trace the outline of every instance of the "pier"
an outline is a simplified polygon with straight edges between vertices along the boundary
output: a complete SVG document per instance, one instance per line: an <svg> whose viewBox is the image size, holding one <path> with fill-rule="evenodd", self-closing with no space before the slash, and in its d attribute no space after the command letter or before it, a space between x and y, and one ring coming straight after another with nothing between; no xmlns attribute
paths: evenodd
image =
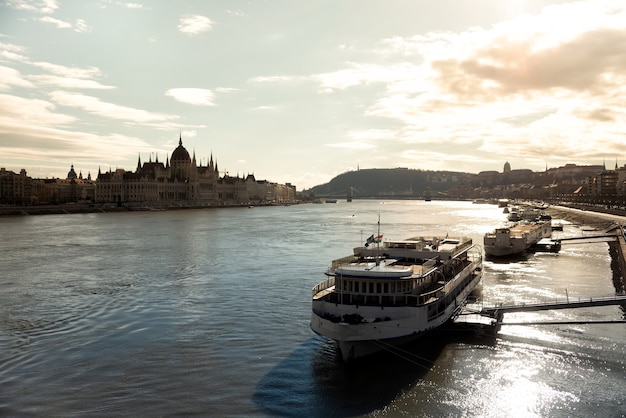
<svg viewBox="0 0 626 418"><path fill-rule="evenodd" d="M530 312L560 309L570 309L617 305L626 306L626 282L625 278L626 270L626 227L621 224L614 224L603 233L592 236L565 238L558 240L549 240L557 246L564 244L599 242L608 242L613 262L619 266L619 280L615 281L616 294L611 296L576 298L566 298L537 302L510 303L512 304L499 303L492 306L467 306L461 314L457 317L456 322L472 323L473 321L466 320L468 316L477 315L491 320L490 327L494 327L494 332L497 333L502 325L545 325L568 324L615 323L626 323L626 320L604 321L543 321L503 323L504 313ZM549 248L549 244L544 242L545 248ZM483 321L480 325L485 325Z"/></svg>

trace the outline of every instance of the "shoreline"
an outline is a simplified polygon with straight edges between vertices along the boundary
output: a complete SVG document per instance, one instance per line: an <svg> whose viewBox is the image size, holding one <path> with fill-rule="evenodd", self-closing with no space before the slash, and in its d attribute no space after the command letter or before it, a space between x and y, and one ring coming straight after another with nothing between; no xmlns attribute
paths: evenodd
<svg viewBox="0 0 626 418"><path fill-rule="evenodd" d="M576 224L602 223L613 224L626 225L626 211L617 209L610 209L581 207L577 206L550 205L546 210L553 218L557 218Z"/></svg>
<svg viewBox="0 0 626 418"><path fill-rule="evenodd" d="M200 209L239 208L244 208L270 206L286 206L300 203L294 202L292 203L266 203L254 204L250 203L242 204L231 203L227 204L201 205L171 206L117 206L109 204L101 204L97 205L89 204L72 204L52 205L30 206L0 206L0 217L49 215L62 214L108 213L132 212L147 211L162 211L177 210Z"/></svg>
<svg viewBox="0 0 626 418"><path fill-rule="evenodd" d="M296 204L311 203L307 202L296 201L291 203L244 203L240 204L230 203L203 205L140 206L118 206L111 204L82 204L78 203L72 204L46 205L16 206L0 206L0 217L42 215L100 213L112 213L146 211L156 211L198 209L241 208L272 206L287 206ZM546 210L550 215L571 223L587 223L601 219L608 222L626 225L626 210L594 207L579 205L565 205L555 204L549 206Z"/></svg>

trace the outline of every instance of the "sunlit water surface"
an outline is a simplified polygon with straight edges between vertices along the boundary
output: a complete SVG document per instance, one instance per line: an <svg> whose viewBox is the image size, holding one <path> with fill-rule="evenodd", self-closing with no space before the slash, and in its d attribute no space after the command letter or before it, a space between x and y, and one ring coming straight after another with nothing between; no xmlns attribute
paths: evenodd
<svg viewBox="0 0 626 418"><path fill-rule="evenodd" d="M333 204L281 207L13 217L0 218L0 416L340 416L480 416L484 417L573 416L623 416L626 412L626 326L622 324L503 326L497 337L458 330L437 332L410 345L402 357L384 352L354 366L341 365L335 343L313 334L309 329L311 288L320 280L331 259L347 255L375 230L379 213L384 237L400 238L432 234L469 235L482 244L482 235L502 223L505 215L495 206L460 202L384 201L358 201ZM481 303L488 304L611 295L615 293L607 243L566 246L559 254L539 254L507 263L486 261ZM612 307L506 315L505 322L624 320L624 309ZM580 226L567 225L561 236L576 236L585 233Z"/></svg>

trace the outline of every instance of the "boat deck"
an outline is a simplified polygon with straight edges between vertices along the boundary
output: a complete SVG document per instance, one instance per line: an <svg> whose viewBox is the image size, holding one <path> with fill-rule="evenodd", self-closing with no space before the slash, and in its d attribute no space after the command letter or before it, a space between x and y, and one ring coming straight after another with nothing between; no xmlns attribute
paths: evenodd
<svg viewBox="0 0 626 418"><path fill-rule="evenodd" d="M330 294L334 292L335 288L334 284L333 286L332 286L321 291L313 295L313 300L323 299L325 297Z"/></svg>
<svg viewBox="0 0 626 418"><path fill-rule="evenodd" d="M402 268L411 267L412 271L411 275L403 276L405 277L380 277L354 276L355 277L378 279L386 279L405 280L420 277L432 269L432 264L416 264L411 262L395 261L386 265L391 268L395 267L399 269ZM333 263L333 267L337 268L342 265L366 267L372 264L372 260L366 260L347 263L342 263L338 260Z"/></svg>
<svg viewBox="0 0 626 418"><path fill-rule="evenodd" d="M522 235L532 231L538 228L538 226L533 224L517 224L509 228L511 232L511 235Z"/></svg>

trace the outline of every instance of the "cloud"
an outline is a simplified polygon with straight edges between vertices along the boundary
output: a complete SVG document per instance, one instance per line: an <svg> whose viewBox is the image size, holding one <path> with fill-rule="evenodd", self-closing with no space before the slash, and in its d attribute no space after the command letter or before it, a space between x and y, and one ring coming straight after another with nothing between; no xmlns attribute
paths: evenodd
<svg viewBox="0 0 626 418"><path fill-rule="evenodd" d="M71 29L77 32L87 32L91 30L91 29L83 19L78 19L73 23L50 17L51 16L45 16L38 19L41 22L50 24L54 25L59 29Z"/></svg>
<svg viewBox="0 0 626 418"><path fill-rule="evenodd" d="M7 6L18 10L23 10L42 13L47 14L53 13L59 8L57 0L6 0L5 3Z"/></svg>
<svg viewBox="0 0 626 418"><path fill-rule="evenodd" d="M371 150L379 147L374 142L393 139L397 132L393 131L380 129L360 129L348 132L347 136L350 140L342 142L324 144L328 147L352 150L358 151L359 150Z"/></svg>
<svg viewBox="0 0 626 418"><path fill-rule="evenodd" d="M391 83L398 80L407 78L416 72L413 64L409 63L403 63L395 65L385 65L365 63L347 63L348 68L343 68L332 72L311 74L307 76L282 75L268 76L258 76L250 79L249 81L255 83L292 83L313 82L319 85L318 93L329 93L350 88L350 87L370 85L377 83Z"/></svg>
<svg viewBox="0 0 626 418"><path fill-rule="evenodd" d="M415 74L415 66L410 63L404 63L388 65L384 65L364 63L349 63L350 68L341 69L333 72L316 74L310 77L314 80L319 82L321 92L330 92L360 85L367 85L377 83L392 83L398 80L406 79Z"/></svg>
<svg viewBox="0 0 626 418"><path fill-rule="evenodd" d="M15 69L3 66L0 66L0 91L4 91L9 90L14 86L18 87L33 88L35 85L26 79Z"/></svg>
<svg viewBox="0 0 626 418"><path fill-rule="evenodd" d="M75 89L114 89L117 87L102 84L94 80L88 80L80 78L61 77L50 75L34 75L26 77L33 81L40 85L55 86L55 87Z"/></svg>
<svg viewBox="0 0 626 418"><path fill-rule="evenodd" d="M63 21L59 19L53 18L49 16L45 16L41 18L38 20L44 23L49 23L55 25L57 28L62 29L67 29L72 28L72 24L68 22Z"/></svg>
<svg viewBox="0 0 626 418"><path fill-rule="evenodd" d="M14 45L4 43L0 43L0 56L7 58L11 60L37 68L52 74L39 74L23 75L16 69L4 66L0 66L0 91L7 90L12 86L28 88L33 88L47 86L76 89L115 89L116 87L109 85L105 85L96 80L102 76L100 69L96 67L88 67L84 68L64 66L47 62L33 62L26 56L14 52L24 52L24 48Z"/></svg>
<svg viewBox="0 0 626 418"><path fill-rule="evenodd" d="M324 144L325 146L335 148L340 148L352 150L370 150L376 148L376 145L371 144L366 142L354 141L345 141L347 142L334 143Z"/></svg>
<svg viewBox="0 0 626 418"><path fill-rule="evenodd" d="M77 19L73 27L75 32L87 32L91 31L91 29L83 19Z"/></svg>
<svg viewBox="0 0 626 418"><path fill-rule="evenodd" d="M219 87L215 89L216 92L221 93L228 93L237 92L241 90L236 88L235 88Z"/></svg>
<svg viewBox="0 0 626 418"><path fill-rule="evenodd" d="M226 10L226 13L231 16L243 17L248 15L247 13L239 9L235 10Z"/></svg>
<svg viewBox="0 0 626 418"><path fill-rule="evenodd" d="M26 50L23 46L16 45L3 42L0 42L0 57L10 61L25 62L29 59L23 54Z"/></svg>
<svg viewBox="0 0 626 418"><path fill-rule="evenodd" d="M211 90L196 88L174 88L166 91L164 95L171 97L180 102L195 105L210 106L214 106L216 105L214 101L215 95Z"/></svg>
<svg viewBox="0 0 626 418"><path fill-rule="evenodd" d="M260 76L254 77L248 80L249 82L256 83L286 83L295 82L308 81L314 79L314 77L306 76L279 75L274 76Z"/></svg>
<svg viewBox="0 0 626 418"><path fill-rule="evenodd" d="M71 67L45 62L33 62L29 64L42 69L49 72L60 76L84 79L96 78L101 76L102 74L100 69L96 67L89 67L83 68L75 67Z"/></svg>
<svg viewBox="0 0 626 418"><path fill-rule="evenodd" d="M456 168L452 170L462 172L468 169L464 167L479 166L488 166L493 163L492 159L488 157L482 158L472 154L465 154L453 153L448 150L444 152L432 151L424 149L411 149L403 151L400 155L402 165L409 168L438 171L442 169L442 161L453 161Z"/></svg>
<svg viewBox="0 0 626 418"><path fill-rule="evenodd" d="M154 149L143 140L134 137L113 133L97 134L84 132L74 129L72 125L78 119L69 115L60 113L54 104L48 101L36 99L29 99L0 93L0 152L5 160L14 160L19 161L26 159L41 161L57 161L64 162L82 159L90 161L96 156L101 161L113 161L130 156L136 156L139 151L143 152Z"/></svg>
<svg viewBox="0 0 626 418"><path fill-rule="evenodd" d="M621 75L626 69L626 25L622 30L600 29L579 34L575 39L543 49L538 49L533 41L513 42L494 40L493 46L476 50L473 55L463 60L451 59L432 62L433 68L438 74L437 82L444 90L466 100L500 100L504 95L525 94L558 89L574 92L601 93L612 88L616 80L621 84L625 79Z"/></svg>
<svg viewBox="0 0 626 418"><path fill-rule="evenodd" d="M185 15L180 18L178 26L178 30L182 33L190 35L196 35L200 33L205 32L212 30L214 22L207 17L199 15Z"/></svg>
<svg viewBox="0 0 626 418"><path fill-rule="evenodd" d="M136 157L139 152L162 151L151 146L141 139L130 136L115 134L98 134L42 127L32 127L32 129L26 129L18 134L13 134L14 142L0 141L0 151L5 159L19 161L26 159L43 164L51 162L60 162L69 165L68 161L89 161L92 168L94 158L106 165L107 169L111 161Z"/></svg>
<svg viewBox="0 0 626 418"><path fill-rule="evenodd" d="M157 122L164 122L178 119L178 116L152 112L144 110L104 102L95 97L63 91L53 91L49 95L53 102L63 106L79 108L89 113L107 118L142 124Z"/></svg>
<svg viewBox="0 0 626 418"><path fill-rule="evenodd" d="M17 132L26 128L30 130L32 126L40 126L44 127L51 126L63 126L75 121L74 117L56 112L54 104L44 100L24 98L5 94L0 94L0 129L8 133L13 132Z"/></svg>
<svg viewBox="0 0 626 418"><path fill-rule="evenodd" d="M96 67L72 67L46 62L33 62L26 56L19 53L26 50L19 46L0 42L0 56L10 60L28 65L44 71L51 74L21 75L18 71L9 67L0 66L0 90L5 90L9 84L22 87L36 87L30 81L36 82L39 86L46 85L66 88L87 89L114 89L114 86L106 85L100 83L96 79L102 77L102 73L100 69Z"/></svg>
<svg viewBox="0 0 626 418"><path fill-rule="evenodd" d="M350 138L361 141L366 140L375 140L373 141L393 139L397 133L391 130L377 129L367 129L363 130L361 129L359 130L354 130L349 132L348 135Z"/></svg>

